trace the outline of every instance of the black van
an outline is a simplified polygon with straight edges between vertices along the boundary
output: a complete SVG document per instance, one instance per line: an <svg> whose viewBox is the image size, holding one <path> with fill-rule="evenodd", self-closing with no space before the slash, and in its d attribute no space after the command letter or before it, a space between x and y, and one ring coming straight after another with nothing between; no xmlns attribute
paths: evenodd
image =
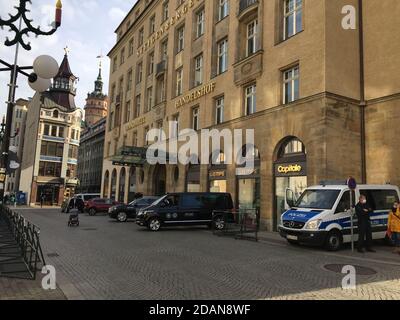
<svg viewBox="0 0 400 320"><path fill-rule="evenodd" d="M230 193L175 193L166 195L155 202L149 207L140 210L135 221L138 225L147 227L150 231L159 231L161 227L166 226L195 225L204 225L213 226L217 229L223 229L225 225L225 219L226 215L222 214L213 218L213 211L219 211L224 212L233 210L233 202Z"/></svg>

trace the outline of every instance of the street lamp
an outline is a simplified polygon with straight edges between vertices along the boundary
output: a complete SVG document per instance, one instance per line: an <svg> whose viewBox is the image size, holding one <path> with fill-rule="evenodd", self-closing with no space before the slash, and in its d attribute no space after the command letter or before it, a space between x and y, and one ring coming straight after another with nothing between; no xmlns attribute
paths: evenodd
<svg viewBox="0 0 400 320"><path fill-rule="evenodd" d="M33 20L29 19L26 14L31 11L27 9L27 3L33 4L31 0L20 0L19 5L14 7L17 11L15 15L9 14L9 19L4 20L0 17L0 28L8 27L9 31L13 33L13 39L6 38L5 45L9 47L15 45L15 55L13 64L8 63L0 59L0 63L6 67L0 69L0 71L6 71L10 73L9 96L8 94L6 122L3 141L2 142L2 151L0 173L7 167L11 134L13 110L15 103L15 99L17 78L18 74L22 74L28 78L29 84L35 91L42 92L48 89L51 84L51 78L56 75L55 68L56 64L58 69L57 62L52 58L48 56L41 56L36 59L33 66L26 66L22 67L18 66L18 61L19 47L21 46L26 50L32 50L30 42L26 43L23 36L29 37L30 34L34 34L36 37L41 35L48 36L54 34L61 25L62 9L62 5L61 0L57 0L55 10L55 20L52 25L52 29L48 31L41 30L40 26L36 27L32 25ZM0 201L3 201L5 186L0 180ZM34 73L29 74L24 70L31 70L34 69Z"/></svg>

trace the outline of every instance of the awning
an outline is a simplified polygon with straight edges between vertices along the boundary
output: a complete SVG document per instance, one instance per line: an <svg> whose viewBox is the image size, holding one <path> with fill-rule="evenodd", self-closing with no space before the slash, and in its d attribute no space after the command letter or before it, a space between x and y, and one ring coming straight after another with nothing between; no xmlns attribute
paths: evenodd
<svg viewBox="0 0 400 320"><path fill-rule="evenodd" d="M147 150L146 148L132 147L127 147L125 146L118 150L117 155L111 158L113 165L126 166L143 166L146 162L146 154Z"/></svg>

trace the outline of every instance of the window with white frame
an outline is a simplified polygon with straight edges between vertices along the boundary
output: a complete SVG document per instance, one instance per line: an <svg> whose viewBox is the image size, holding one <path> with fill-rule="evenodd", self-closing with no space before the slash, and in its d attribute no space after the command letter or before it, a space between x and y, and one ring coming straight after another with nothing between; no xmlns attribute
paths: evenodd
<svg viewBox="0 0 400 320"><path fill-rule="evenodd" d="M138 118L140 116L141 112L141 96L140 94L136 96L135 103L135 118Z"/></svg>
<svg viewBox="0 0 400 320"><path fill-rule="evenodd" d="M155 15L154 15L150 18L149 23L149 25L150 35L154 33L155 32L156 24L155 19Z"/></svg>
<svg viewBox="0 0 400 320"><path fill-rule="evenodd" d="M205 26L205 12L204 8L197 12L196 17L196 36L197 38L203 35L204 34Z"/></svg>
<svg viewBox="0 0 400 320"><path fill-rule="evenodd" d="M150 111L153 106L153 89L154 88L150 87L147 90L147 111Z"/></svg>
<svg viewBox="0 0 400 320"><path fill-rule="evenodd" d="M154 72L154 52L153 52L149 54L148 71L148 75L152 75Z"/></svg>
<svg viewBox="0 0 400 320"><path fill-rule="evenodd" d="M299 66L296 66L283 72L283 103L285 104L290 103L298 99L299 99Z"/></svg>
<svg viewBox="0 0 400 320"><path fill-rule="evenodd" d="M142 82L143 78L143 63L139 63L137 66L137 79L136 83L138 84Z"/></svg>
<svg viewBox="0 0 400 320"><path fill-rule="evenodd" d="M184 48L184 33L185 29L184 26L177 28L177 51L178 53L182 51Z"/></svg>
<svg viewBox="0 0 400 320"><path fill-rule="evenodd" d="M223 123L224 121L224 97L220 97L215 100L215 122L217 125Z"/></svg>
<svg viewBox="0 0 400 320"><path fill-rule="evenodd" d="M183 90L183 68L181 68L176 71L176 96L178 96L182 94Z"/></svg>
<svg viewBox="0 0 400 320"><path fill-rule="evenodd" d="M224 39L218 43L218 67L217 65L218 70L218 74L221 74L227 71L228 65L228 39Z"/></svg>
<svg viewBox="0 0 400 320"><path fill-rule="evenodd" d="M283 29L284 33L284 40L291 37L296 34L302 31L303 26L302 25L302 0L284 0L284 19L283 23L284 27Z"/></svg>
<svg viewBox="0 0 400 320"><path fill-rule="evenodd" d="M168 1L165 1L163 4L163 8L162 21L166 21L169 17L169 5Z"/></svg>
<svg viewBox="0 0 400 320"><path fill-rule="evenodd" d="M203 82L203 54L200 55L195 58L194 66L195 64L195 70L194 85L197 86L201 85Z"/></svg>
<svg viewBox="0 0 400 320"><path fill-rule="evenodd" d="M142 28L139 30L138 41L138 47L142 46L144 41L144 28Z"/></svg>
<svg viewBox="0 0 400 320"><path fill-rule="evenodd" d="M172 117L172 120L170 124L170 138L177 138L179 134L179 114L177 114Z"/></svg>
<svg viewBox="0 0 400 320"><path fill-rule="evenodd" d="M218 0L218 19L219 21L223 19L227 16L228 16L229 12L229 7L228 0Z"/></svg>
<svg viewBox="0 0 400 320"><path fill-rule="evenodd" d="M252 85L246 87L245 90L245 109L246 115L250 115L255 113L256 111L256 84L252 84Z"/></svg>
<svg viewBox="0 0 400 320"><path fill-rule="evenodd" d="M197 107L192 109L192 129L196 131L199 130L199 108Z"/></svg>
<svg viewBox="0 0 400 320"><path fill-rule="evenodd" d="M255 53L258 49L258 20L256 19L252 21L247 25L247 56L249 56Z"/></svg>

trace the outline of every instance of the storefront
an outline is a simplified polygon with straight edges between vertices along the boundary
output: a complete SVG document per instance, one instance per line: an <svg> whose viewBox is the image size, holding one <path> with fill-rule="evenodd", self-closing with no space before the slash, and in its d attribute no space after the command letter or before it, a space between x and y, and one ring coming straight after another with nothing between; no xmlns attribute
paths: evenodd
<svg viewBox="0 0 400 320"><path fill-rule="evenodd" d="M38 184L37 196L36 203L39 203L38 204L42 203L42 198L43 200L43 205L49 206L58 205L59 196L60 192L60 185L54 184Z"/></svg>
<svg viewBox="0 0 400 320"><path fill-rule="evenodd" d="M209 188L209 192L223 193L227 192L227 167L225 163L225 153L220 152L211 158L208 173Z"/></svg>
<svg viewBox="0 0 400 320"><path fill-rule="evenodd" d="M246 158L249 159L243 165L239 166L236 171L237 179L237 189L238 191L237 202L239 209L260 209L260 183L261 179L260 174L260 154L258 148L251 148L248 153L251 152L251 154L247 154L247 158L246 155L246 148L244 147L242 151L242 156Z"/></svg>
<svg viewBox="0 0 400 320"><path fill-rule="evenodd" d="M282 214L286 209L285 199L288 192L293 192L294 196L297 200L307 186L307 160L306 149L303 143L299 139L292 137L283 141L283 142L279 147L276 160L274 164L275 194L275 205L274 230L276 231Z"/></svg>

